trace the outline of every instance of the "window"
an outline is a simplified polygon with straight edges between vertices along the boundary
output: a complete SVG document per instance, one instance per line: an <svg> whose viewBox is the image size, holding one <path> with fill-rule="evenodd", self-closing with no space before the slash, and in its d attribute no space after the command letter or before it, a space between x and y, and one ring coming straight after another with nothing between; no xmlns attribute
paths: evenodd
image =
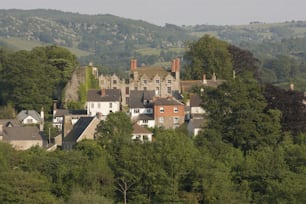
<svg viewBox="0 0 306 204"><path fill-rule="evenodd" d="M164 117L160 117L159 120L160 123L164 123Z"/></svg>
<svg viewBox="0 0 306 204"><path fill-rule="evenodd" d="M29 118L31 119L27 119L27 121L26 119L27 123L33 123L33 119Z"/></svg>
<svg viewBox="0 0 306 204"><path fill-rule="evenodd" d="M178 113L178 107L174 107L173 109L174 113Z"/></svg>
<svg viewBox="0 0 306 204"><path fill-rule="evenodd" d="M94 103L91 103L91 108L94 108Z"/></svg>
<svg viewBox="0 0 306 204"><path fill-rule="evenodd" d="M143 83L146 84L147 84L147 80L143 80Z"/></svg>
<svg viewBox="0 0 306 204"><path fill-rule="evenodd" d="M113 89L117 89L117 87L113 87Z"/></svg>
<svg viewBox="0 0 306 204"><path fill-rule="evenodd" d="M156 82L156 84L159 84L160 82L161 81L157 79Z"/></svg>
<svg viewBox="0 0 306 204"><path fill-rule="evenodd" d="M147 89L147 87L144 87L144 91L148 90Z"/></svg>
<svg viewBox="0 0 306 204"><path fill-rule="evenodd" d="M129 87L126 87L125 90L125 94L127 94L128 96L129 92Z"/></svg>
<svg viewBox="0 0 306 204"><path fill-rule="evenodd" d="M139 109L134 109L134 113L139 113Z"/></svg>
<svg viewBox="0 0 306 204"><path fill-rule="evenodd" d="M159 87L156 87L155 91L155 95L159 95Z"/></svg>
<svg viewBox="0 0 306 204"><path fill-rule="evenodd" d="M113 84L117 84L117 80L113 80Z"/></svg>
<svg viewBox="0 0 306 204"><path fill-rule="evenodd" d="M164 113L164 107L160 107L160 113Z"/></svg>
<svg viewBox="0 0 306 204"><path fill-rule="evenodd" d="M167 93L170 94L171 94L171 87L167 87Z"/></svg>
<svg viewBox="0 0 306 204"><path fill-rule="evenodd" d="M109 108L112 108L112 103L109 103Z"/></svg>
<svg viewBox="0 0 306 204"><path fill-rule="evenodd" d="M148 123L148 120L143 120L142 122L146 124Z"/></svg>
<svg viewBox="0 0 306 204"><path fill-rule="evenodd" d="M173 119L173 123L176 124L180 123L179 122L179 117L174 117Z"/></svg>
<svg viewBox="0 0 306 204"><path fill-rule="evenodd" d="M171 80L168 80L168 83L171 84Z"/></svg>

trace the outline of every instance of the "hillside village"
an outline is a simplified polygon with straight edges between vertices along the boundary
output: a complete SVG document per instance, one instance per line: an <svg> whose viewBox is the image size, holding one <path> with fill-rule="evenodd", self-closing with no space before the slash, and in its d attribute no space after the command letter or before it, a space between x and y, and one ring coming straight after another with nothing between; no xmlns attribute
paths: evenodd
<svg viewBox="0 0 306 204"><path fill-rule="evenodd" d="M122 111L126 112L130 118L133 125L133 135L130 136L132 140L148 141L151 142L154 137L152 130L153 128L174 129L186 123L188 131L190 136L196 136L204 124L205 111L202 107L202 100L200 96L195 93L191 93L191 89L196 86L203 86L216 87L224 82L224 80L217 80L215 73L211 79L207 79L205 74L202 80L180 80L180 58L175 58L171 63L171 69L168 70L162 67L138 67L136 59L132 59L130 63L129 79L120 79L115 73L111 75L99 75L97 67L94 67L92 63L82 69L91 69L92 74L99 82L100 89L96 89L88 90L86 104L84 110L77 110L59 109L55 102L53 108L53 115L52 126L56 128L62 133L53 138L43 134L44 116L44 111L42 108L40 114L33 110L23 110L18 114L16 119L11 119L0 120L0 132L2 141L10 143L18 150L25 150L34 146L38 146L46 148L51 151L60 148L65 150L69 150L77 143L85 139L93 140L95 137L95 131L97 126L101 120L106 120L109 114ZM187 100L183 97L189 96Z"/></svg>

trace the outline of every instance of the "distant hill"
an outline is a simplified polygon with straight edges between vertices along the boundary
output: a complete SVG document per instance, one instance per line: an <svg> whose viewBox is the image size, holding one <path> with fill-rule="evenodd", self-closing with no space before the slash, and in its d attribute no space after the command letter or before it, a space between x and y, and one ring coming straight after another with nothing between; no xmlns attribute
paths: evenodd
<svg viewBox="0 0 306 204"><path fill-rule="evenodd" d="M17 50L22 49L30 49L35 46L46 44L55 44L69 48L77 55L84 64L91 60L101 64L116 67L121 67L127 64L131 57L137 57L141 58L143 49L147 51L143 55L147 55L148 48L151 49L151 58L140 60L140 62L166 61L173 57L182 53L185 41L195 39L187 30L177 26L169 24L163 27L151 24L143 21L126 19L110 15L85 15L54 10L0 10L0 45Z"/></svg>
<svg viewBox="0 0 306 204"><path fill-rule="evenodd" d="M101 73L111 73L116 72L120 75L124 75L129 66L129 60L137 57L139 65L144 64L152 65L156 63L166 67L170 66L169 62L175 57L184 55L186 48L186 43L196 40L205 34L209 34L244 49L250 50L261 62L264 80L275 83L281 83L286 87L289 82L299 81L298 87L304 89L306 74L304 75L306 68L306 21L294 21L278 23L251 22L249 25L219 26L213 25L179 26L168 24L164 26L158 26L144 21L127 19L111 15L87 15L75 13L41 9L33 10L0 10L0 46L16 50L24 49L29 50L36 46L40 46L48 44L54 44L68 48L78 57L82 65L86 65L91 61L99 68ZM281 67L276 64L283 65L288 65ZM295 64L290 68L289 64Z"/></svg>

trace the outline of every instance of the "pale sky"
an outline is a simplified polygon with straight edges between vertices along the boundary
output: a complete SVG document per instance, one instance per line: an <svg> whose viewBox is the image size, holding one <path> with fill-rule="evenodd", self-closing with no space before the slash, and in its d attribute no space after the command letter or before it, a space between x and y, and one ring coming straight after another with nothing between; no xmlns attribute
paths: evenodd
<svg viewBox="0 0 306 204"><path fill-rule="evenodd" d="M252 21L257 21L269 23L276 22L281 22L295 20L306 20L306 0L82 0L84 1L76 0L4 0L0 5L0 9L9 9L13 8L22 9L34 9L38 8L51 9L55 9L63 11L77 12L83 14L110 14L126 18L138 20L143 20L158 25L163 25L167 23L175 24L180 26L183 25L209 24L210 25L228 25L247 24Z"/></svg>

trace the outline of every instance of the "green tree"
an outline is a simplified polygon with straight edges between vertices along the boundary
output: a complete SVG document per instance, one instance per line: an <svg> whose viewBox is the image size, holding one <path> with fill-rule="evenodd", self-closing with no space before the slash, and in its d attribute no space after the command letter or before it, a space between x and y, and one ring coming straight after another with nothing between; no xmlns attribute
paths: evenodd
<svg viewBox="0 0 306 204"><path fill-rule="evenodd" d="M185 61L187 61L187 66L185 70L186 78L193 79L202 79L203 74L206 74L209 79L213 73L216 73L217 77L221 79L230 79L232 76L233 68L232 61L232 57L228 49L229 44L224 41L219 40L214 37L207 35L205 35L197 41L189 44L189 48L184 57Z"/></svg>
<svg viewBox="0 0 306 204"><path fill-rule="evenodd" d="M280 136L280 112L276 110L266 110L267 104L261 90L261 88L256 80L249 74L244 74L235 79L227 82L222 85L217 89L212 89L206 93L206 103L204 108L208 111L209 115L208 130L210 129L215 131L221 136L223 141L233 144L234 147L242 149L245 152L251 149L256 149L260 146L265 145L274 145L277 143Z"/></svg>

